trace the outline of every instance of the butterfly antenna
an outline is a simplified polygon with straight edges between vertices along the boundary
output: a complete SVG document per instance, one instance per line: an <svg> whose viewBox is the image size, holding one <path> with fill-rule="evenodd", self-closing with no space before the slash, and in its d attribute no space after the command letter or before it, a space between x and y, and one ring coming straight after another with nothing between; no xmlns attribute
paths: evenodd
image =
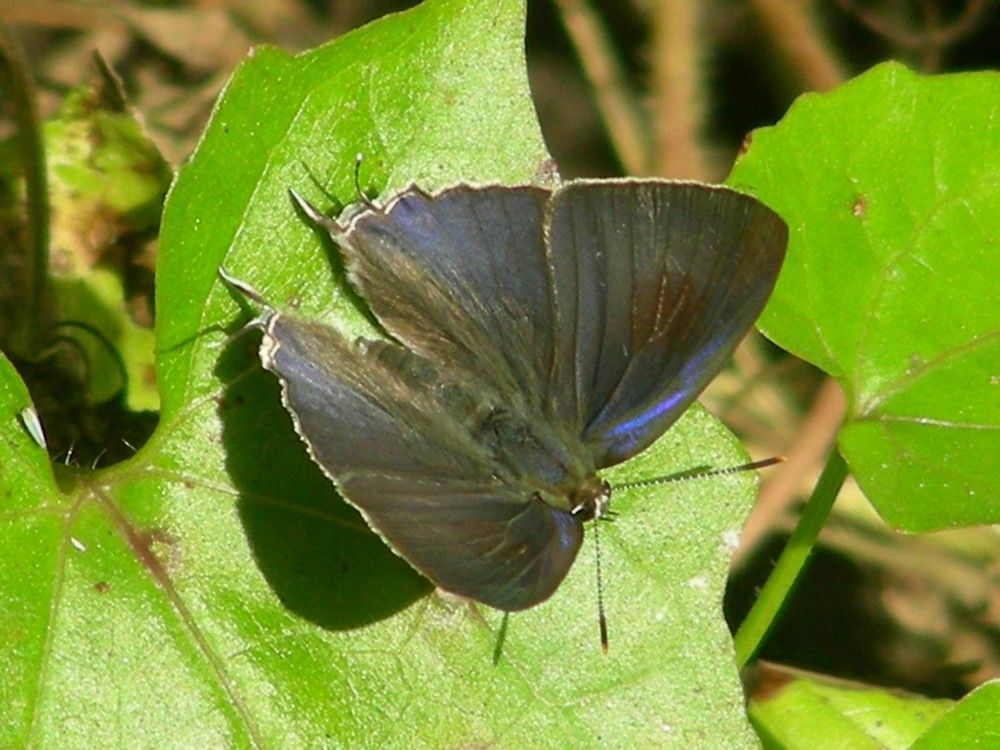
<svg viewBox="0 0 1000 750"><path fill-rule="evenodd" d="M760 469L784 462L785 457L771 457L766 459L733 466L713 469L697 468L678 472L673 474L622 483L615 485L615 489L626 489L664 484L731 474Z"/></svg>
<svg viewBox="0 0 1000 750"><path fill-rule="evenodd" d="M337 199L323 184L309 166L304 160L300 160L300 163L305 171L309 179L318 190L323 193L324 197L332 204L337 204Z"/></svg>
<svg viewBox="0 0 1000 750"><path fill-rule="evenodd" d="M354 183L357 200L361 203L368 209L374 211L378 210L377 206L369 199L362 189L360 179L360 170L363 159L363 153L356 153L354 169Z"/></svg>
<svg viewBox="0 0 1000 750"><path fill-rule="evenodd" d="M598 619L601 649L603 654L608 654L608 632L603 600L603 587L601 561L600 540L599 528L601 519L597 518L594 523L595 557L596 581L598 612Z"/></svg>

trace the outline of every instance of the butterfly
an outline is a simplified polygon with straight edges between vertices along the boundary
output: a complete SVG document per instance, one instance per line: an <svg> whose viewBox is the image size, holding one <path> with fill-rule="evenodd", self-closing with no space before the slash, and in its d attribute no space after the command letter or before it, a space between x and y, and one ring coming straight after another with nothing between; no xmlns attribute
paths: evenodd
<svg viewBox="0 0 1000 750"><path fill-rule="evenodd" d="M386 333L385 339L350 341L333 328L272 309L251 287L224 274L230 285L262 305L260 361L281 382L284 404L314 461L392 550L440 588L509 612L531 607L548 599L567 575L582 544L585 522L607 515L612 491L597 472L639 454L671 426L719 371L761 311L781 269L788 233L782 218L758 200L727 188L678 180L571 180L556 187L455 185L432 193L411 185L382 206L363 200L334 221L293 192L304 214L329 233L341 251L348 277Z"/></svg>

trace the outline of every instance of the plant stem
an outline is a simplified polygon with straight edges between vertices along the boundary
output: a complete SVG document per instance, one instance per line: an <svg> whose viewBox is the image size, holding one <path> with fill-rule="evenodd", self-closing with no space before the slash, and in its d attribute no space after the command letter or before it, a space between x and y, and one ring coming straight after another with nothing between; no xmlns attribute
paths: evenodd
<svg viewBox="0 0 1000 750"><path fill-rule="evenodd" d="M19 45L9 30L0 23L0 78L6 78L15 118L20 153L24 161L26 204L26 250L30 259L20 280L25 286L27 309L14 329L23 335L26 327L30 336L41 327L41 310L48 270L49 210L44 148L42 142L33 81L27 61Z"/></svg>
<svg viewBox="0 0 1000 750"><path fill-rule="evenodd" d="M804 507L801 516L771 574L762 589L756 601L736 632L734 641L737 663L741 668L747 664L760 647L767 633L779 614L804 566L819 534L825 523L837 495L846 478L848 471L846 463L835 448L829 456L825 467L810 498Z"/></svg>

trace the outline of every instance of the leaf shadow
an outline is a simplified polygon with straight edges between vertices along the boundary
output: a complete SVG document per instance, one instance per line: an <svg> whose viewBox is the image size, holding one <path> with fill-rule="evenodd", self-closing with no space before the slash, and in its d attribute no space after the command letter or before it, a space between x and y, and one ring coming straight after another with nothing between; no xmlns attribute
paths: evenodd
<svg viewBox="0 0 1000 750"><path fill-rule="evenodd" d="M334 487L309 457L280 401L280 389L275 378L258 367L255 351L259 335L239 335L223 352L215 372L226 385L219 407L227 471L240 495L237 508L257 564L277 597L291 612L327 630L348 630L374 623L398 613L432 590L432 585L395 554L368 527L358 512L339 497Z"/></svg>

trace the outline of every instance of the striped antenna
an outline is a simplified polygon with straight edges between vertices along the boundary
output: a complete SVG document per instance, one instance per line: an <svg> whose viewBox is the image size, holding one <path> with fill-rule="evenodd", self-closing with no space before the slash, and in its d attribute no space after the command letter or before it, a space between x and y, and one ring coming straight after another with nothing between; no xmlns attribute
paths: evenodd
<svg viewBox="0 0 1000 750"><path fill-rule="evenodd" d="M614 485L614 489L619 490L650 486L731 474L759 469L781 463L786 459L782 457L771 457L765 459L734 466L711 469L698 467L663 476L626 482Z"/></svg>

